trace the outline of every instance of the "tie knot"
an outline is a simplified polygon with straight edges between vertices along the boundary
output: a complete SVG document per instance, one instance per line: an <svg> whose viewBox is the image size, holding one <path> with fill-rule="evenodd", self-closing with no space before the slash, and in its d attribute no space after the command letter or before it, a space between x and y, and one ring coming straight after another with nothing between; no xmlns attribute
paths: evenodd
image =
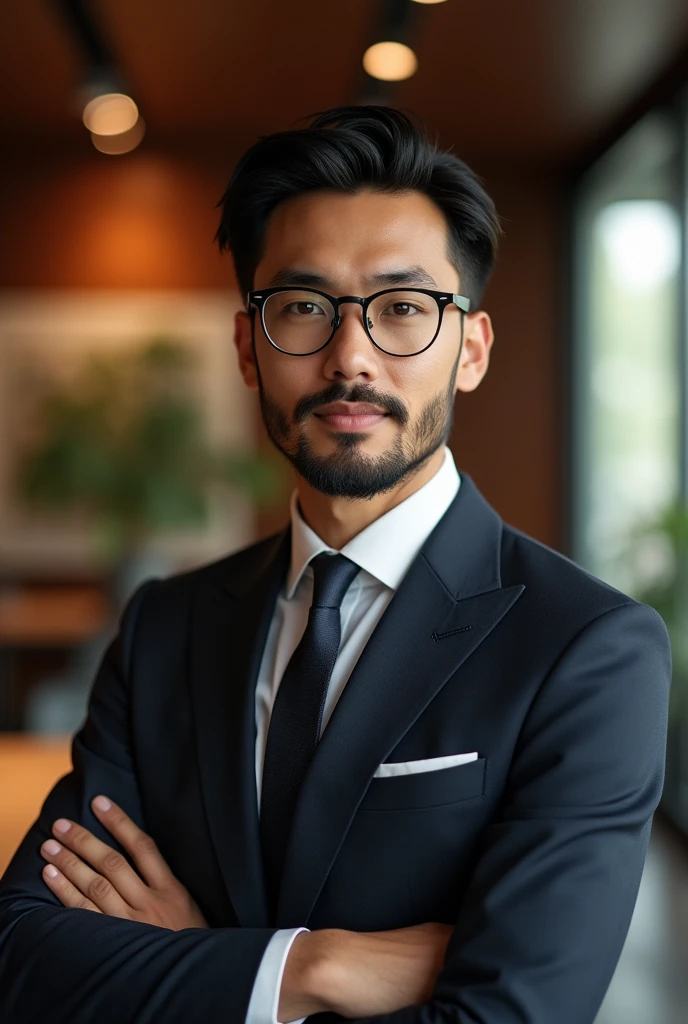
<svg viewBox="0 0 688 1024"><path fill-rule="evenodd" d="M314 574L314 581L313 598L311 607L339 607L348 588L361 568L345 556L340 554L334 555L324 552L315 557L310 563Z"/></svg>

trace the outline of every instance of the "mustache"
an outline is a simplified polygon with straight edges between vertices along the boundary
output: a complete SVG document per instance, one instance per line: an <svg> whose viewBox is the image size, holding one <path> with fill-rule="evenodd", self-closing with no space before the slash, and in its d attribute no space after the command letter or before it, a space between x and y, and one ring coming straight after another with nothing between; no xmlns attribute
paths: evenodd
<svg viewBox="0 0 688 1024"><path fill-rule="evenodd" d="M300 424L320 406L338 401L361 402L373 403L383 408L393 418L403 426L407 424L409 417L408 409L400 399L393 395L377 391L368 385L358 383L349 388L345 384L336 382L319 392L302 397L298 402L294 410L293 419L296 425Z"/></svg>

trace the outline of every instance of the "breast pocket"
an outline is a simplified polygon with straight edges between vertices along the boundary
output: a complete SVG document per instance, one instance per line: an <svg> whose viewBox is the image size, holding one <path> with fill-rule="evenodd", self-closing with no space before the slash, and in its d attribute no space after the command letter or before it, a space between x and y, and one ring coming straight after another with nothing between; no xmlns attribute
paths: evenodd
<svg viewBox="0 0 688 1024"><path fill-rule="evenodd" d="M487 758L479 758L468 763L437 770L372 779L365 796L359 807L359 812L390 810L403 810L446 805L483 797Z"/></svg>

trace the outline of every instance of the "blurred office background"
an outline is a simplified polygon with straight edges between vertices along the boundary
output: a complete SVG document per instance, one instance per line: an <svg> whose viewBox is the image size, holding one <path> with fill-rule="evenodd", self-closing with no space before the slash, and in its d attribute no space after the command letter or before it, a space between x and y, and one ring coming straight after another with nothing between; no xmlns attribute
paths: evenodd
<svg viewBox="0 0 688 1024"><path fill-rule="evenodd" d="M452 445L457 461L508 521L660 610L671 631L675 666L665 791L628 941L598 1024L684 1024L688 1016L688 250L688 6L684 0L425 0L350 0L345 4L268 0L23 0L0 9L0 814L0 872L55 779L69 768L69 738L82 721L95 667L128 592L146 575L171 572L217 557L283 525L291 480L266 443L253 395L245 394L235 365L231 316L240 303L229 260L213 247L217 203L238 155L260 134L289 127L307 114L341 103L390 102L415 112L482 176L503 218L506 238L485 299L497 336L489 375L476 393L458 396Z"/></svg>

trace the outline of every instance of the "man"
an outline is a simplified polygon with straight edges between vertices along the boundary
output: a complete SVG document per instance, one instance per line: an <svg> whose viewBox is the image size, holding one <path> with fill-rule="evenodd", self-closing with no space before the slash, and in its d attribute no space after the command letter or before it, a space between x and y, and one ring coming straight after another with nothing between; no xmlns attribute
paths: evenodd
<svg viewBox="0 0 688 1024"><path fill-rule="evenodd" d="M327 111L306 128L262 138L241 160L223 198L219 245L231 250L247 308L236 316L235 340L243 379L259 396L268 435L298 473L288 529L212 565L141 588L131 601L94 685L86 721L73 740L74 771L58 782L17 852L1 885L0 1003L4 1022L288 1022L311 1015L425 1024L592 1024L613 972L630 922L663 779L670 663L667 633L659 616L502 521L465 472L459 476L447 446L455 394L475 389L486 373L494 334L480 301L494 258L499 226L492 203L466 165L431 144L404 115L389 108L357 107Z"/></svg>

